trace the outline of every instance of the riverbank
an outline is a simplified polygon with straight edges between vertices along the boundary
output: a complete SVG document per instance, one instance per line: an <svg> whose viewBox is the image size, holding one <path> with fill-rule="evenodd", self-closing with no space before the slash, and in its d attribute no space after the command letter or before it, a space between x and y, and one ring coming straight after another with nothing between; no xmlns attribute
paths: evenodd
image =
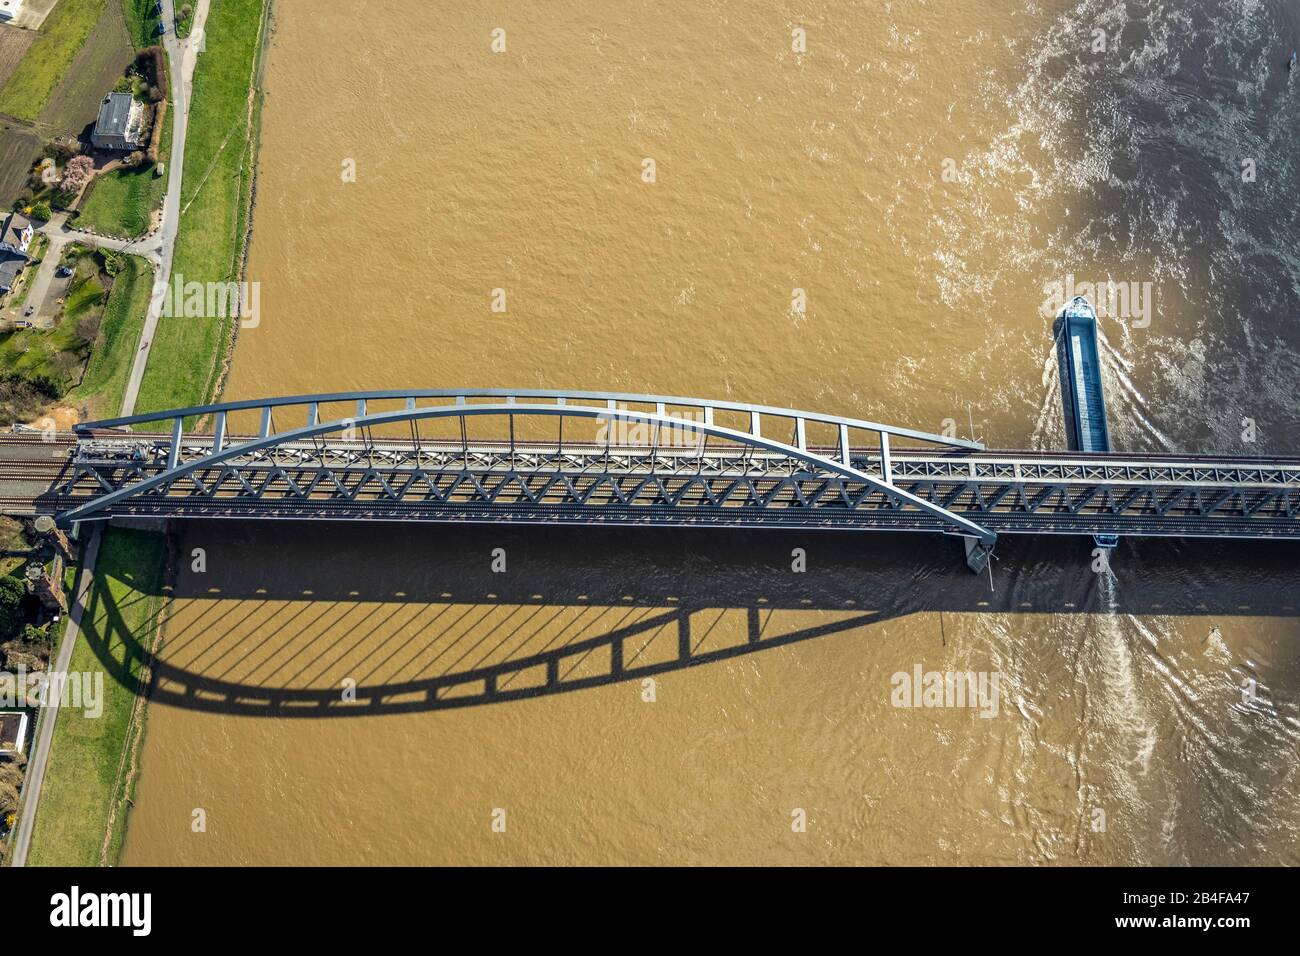
<svg viewBox="0 0 1300 956"><path fill-rule="evenodd" d="M220 0L212 5L205 32L207 45L196 68L183 180L186 184L172 269L172 282L233 282L242 280L250 225L256 166L257 130L263 98L259 83L260 51L268 40L271 0ZM201 404L219 391L236 333L236 317L213 315L158 323L135 411Z"/></svg>

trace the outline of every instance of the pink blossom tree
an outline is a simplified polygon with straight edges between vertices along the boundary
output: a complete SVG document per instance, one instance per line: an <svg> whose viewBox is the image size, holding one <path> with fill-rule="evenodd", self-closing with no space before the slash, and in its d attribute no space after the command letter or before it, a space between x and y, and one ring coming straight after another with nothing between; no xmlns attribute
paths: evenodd
<svg viewBox="0 0 1300 956"><path fill-rule="evenodd" d="M61 192L74 194L80 191L90 180L93 174L94 166L93 160L89 156L79 155L70 159L65 166L64 174L58 188Z"/></svg>

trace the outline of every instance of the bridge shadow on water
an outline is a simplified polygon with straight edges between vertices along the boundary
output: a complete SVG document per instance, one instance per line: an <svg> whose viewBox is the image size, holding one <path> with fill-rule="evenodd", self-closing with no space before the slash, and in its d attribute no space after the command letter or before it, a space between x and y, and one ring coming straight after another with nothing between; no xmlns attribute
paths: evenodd
<svg viewBox="0 0 1300 956"><path fill-rule="evenodd" d="M135 688L137 666L147 664L149 679L141 690L155 703L232 715L320 718L425 711L509 701L645 678L852 631L916 613L1032 615L1246 616L1296 618L1300 596L1300 547L1288 543L1124 541L1113 558L1114 582L1105 588L1084 539L1002 539L992 582L965 569L958 541L927 535L254 523L193 521L171 537L168 580L159 593L165 635L156 657L147 650L155 621L133 633L109 589L95 588L82 631L113 679ZM806 550L807 571L793 572L794 549ZM201 549L206 570L195 572L196 549ZM130 602L156 596L131 593Z"/></svg>

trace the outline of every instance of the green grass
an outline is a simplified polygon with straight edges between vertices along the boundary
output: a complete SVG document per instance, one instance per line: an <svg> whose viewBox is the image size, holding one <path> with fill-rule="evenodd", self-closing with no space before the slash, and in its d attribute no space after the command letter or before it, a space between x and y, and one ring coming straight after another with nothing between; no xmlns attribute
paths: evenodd
<svg viewBox="0 0 1300 956"><path fill-rule="evenodd" d="M107 862L115 864L125 832L126 806L134 784L127 770L130 749L141 730L140 719L133 720L139 685L142 647L151 647L160 606L165 550L163 535L112 528L104 533L93 583L70 665L70 672L104 673L103 714L93 719L76 709L59 708L28 864L38 866L98 866L111 816L115 815Z"/></svg>
<svg viewBox="0 0 1300 956"><path fill-rule="evenodd" d="M66 298L64 309L64 319L78 320L97 305L103 304L105 297L105 290L103 285L96 276L88 276L75 281Z"/></svg>
<svg viewBox="0 0 1300 956"><path fill-rule="evenodd" d="M80 261L59 322L53 329L28 328L0 337L0 368L30 380L46 377L56 385L61 394L77 380L89 346L78 338L77 329L80 319L103 302L104 288L96 274L97 270L89 258Z"/></svg>
<svg viewBox="0 0 1300 956"><path fill-rule="evenodd" d="M93 230L106 235L134 238L145 234L149 229L152 211L161 200L164 191L160 187L164 180L154 176L154 169L152 165L142 168L119 168L96 177L89 195L84 201L76 223L76 228Z"/></svg>
<svg viewBox="0 0 1300 956"><path fill-rule="evenodd" d="M159 43L160 38L155 30L162 19L156 12L156 0L121 0L131 40L137 50Z"/></svg>
<svg viewBox="0 0 1300 956"><path fill-rule="evenodd" d="M31 45L16 69L0 92L0 111L27 121L35 121L48 101L52 92L83 45L104 10L107 0L59 0L41 28L40 35Z"/></svg>
<svg viewBox="0 0 1300 956"><path fill-rule="evenodd" d="M89 403L95 415L117 415L152 293L153 273L146 259L122 255L123 266L113 281L107 297L97 254L83 248L64 257L64 261L74 265L76 272L58 324L50 330L33 328L0 335L0 368L35 384L47 379L62 400ZM82 338L90 331L79 328L85 319L98 320L98 333L93 346ZM35 413L35 409L14 409L5 414L22 416L19 411Z"/></svg>
<svg viewBox="0 0 1300 956"><path fill-rule="evenodd" d="M206 28L207 48L197 64L185 160L181 221L172 268L173 281L236 281L247 217L254 161L248 123L249 83L258 46L264 0L217 0L212 4ZM203 403L215 390L222 359L231 337L233 321L222 317L192 318L162 318L155 335L136 407L137 412Z"/></svg>
<svg viewBox="0 0 1300 956"><path fill-rule="evenodd" d="M67 396L70 401L90 403L92 418L116 416L120 411L127 382L149 303L154 273L145 259L128 255L126 267L117 275L105 309L99 340L90 356L82 383Z"/></svg>

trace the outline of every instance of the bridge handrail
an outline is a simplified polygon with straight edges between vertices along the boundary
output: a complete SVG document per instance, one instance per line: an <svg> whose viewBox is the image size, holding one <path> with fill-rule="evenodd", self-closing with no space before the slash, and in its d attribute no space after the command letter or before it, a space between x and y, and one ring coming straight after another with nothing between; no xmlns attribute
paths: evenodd
<svg viewBox="0 0 1300 956"><path fill-rule="evenodd" d="M573 399L583 401L619 402L719 410L841 426L957 448L981 451L985 445L976 441L933 434L871 421L772 406L674 396L598 391L493 388L489 389L427 389L360 391L298 395L215 403L76 424L75 431L82 434L98 429L120 428L151 422L160 422L216 414L272 408L366 401L431 398L469 399L484 398ZM682 423L674 419L674 425L680 427Z"/></svg>

